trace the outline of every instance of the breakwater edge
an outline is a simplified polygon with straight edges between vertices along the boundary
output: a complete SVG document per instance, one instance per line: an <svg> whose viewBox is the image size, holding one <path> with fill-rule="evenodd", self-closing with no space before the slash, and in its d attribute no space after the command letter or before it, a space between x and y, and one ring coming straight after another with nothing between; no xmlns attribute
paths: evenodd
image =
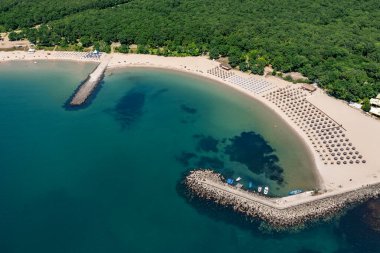
<svg viewBox="0 0 380 253"><path fill-rule="evenodd" d="M210 201L212 201L222 206L231 208L235 211L245 215L249 218L256 218L261 220L272 229L279 231L291 229L299 229L310 223L320 221L331 219L346 209L355 205L380 196L380 184L367 185L355 190L342 192L338 192L316 193L312 191L293 196L278 198L268 198L253 192L246 191L227 184L223 176L211 170L206 170L201 169L191 171L184 180L184 184L189 191L191 195Z"/></svg>

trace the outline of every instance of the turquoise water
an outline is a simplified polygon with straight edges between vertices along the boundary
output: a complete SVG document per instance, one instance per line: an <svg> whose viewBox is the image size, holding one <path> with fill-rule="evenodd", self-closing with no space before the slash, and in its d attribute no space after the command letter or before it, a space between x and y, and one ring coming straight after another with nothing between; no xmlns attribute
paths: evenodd
<svg viewBox="0 0 380 253"><path fill-rule="evenodd" d="M143 69L121 70L108 73L96 97L89 106L81 110L65 110L63 105L93 66L77 63L17 62L0 65L0 252L242 252L378 252L378 234L370 232L361 221L364 207L356 208L339 220L316 226L298 233L268 234L260 231L257 223L250 223L229 211L196 200L190 201L184 197L180 182L185 172L192 168L211 167L230 177L242 176L244 184L251 181L258 185L270 185L272 195L284 195L289 189L298 188L311 189L317 186L312 171L312 160L295 134L277 117L260 104L218 84L179 73Z"/></svg>

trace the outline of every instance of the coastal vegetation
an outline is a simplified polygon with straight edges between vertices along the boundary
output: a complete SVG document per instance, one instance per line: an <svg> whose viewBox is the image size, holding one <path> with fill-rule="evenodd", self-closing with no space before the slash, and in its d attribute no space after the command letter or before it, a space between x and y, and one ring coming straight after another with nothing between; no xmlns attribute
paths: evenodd
<svg viewBox="0 0 380 253"><path fill-rule="evenodd" d="M0 31L22 31L10 34L12 39L17 40L24 37L39 46L58 46L62 48L76 46L77 51L92 46L106 52L111 50L110 46L112 42L120 42L119 52L128 53L132 44L137 45L136 53L147 53L168 56L194 56L206 54L213 59L227 56L231 66L257 74L263 74L265 66L271 65L276 72L300 72L312 82L317 83L335 97L349 101L359 101L376 96L380 89L380 2L375 0L363 1L354 0L334 1L319 0L311 1L274 0L270 2L262 0L249 1L243 0L176 0L164 1L142 0L86 0L82 1L66 0L58 2L53 0L20 1L14 0L5 0L0 2Z"/></svg>

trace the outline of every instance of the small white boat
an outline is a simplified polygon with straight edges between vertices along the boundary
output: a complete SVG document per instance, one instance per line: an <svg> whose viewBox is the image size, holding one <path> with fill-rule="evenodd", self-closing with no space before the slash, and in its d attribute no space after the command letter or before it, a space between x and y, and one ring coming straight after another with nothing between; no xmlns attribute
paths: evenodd
<svg viewBox="0 0 380 253"><path fill-rule="evenodd" d="M267 185L264 189L264 193L266 196L269 192L269 188Z"/></svg>
<svg viewBox="0 0 380 253"><path fill-rule="evenodd" d="M291 191L287 194L290 195L295 195L299 194L303 192L304 191L300 189L296 189Z"/></svg>
<svg viewBox="0 0 380 253"><path fill-rule="evenodd" d="M259 194L262 190L262 187L260 185L258 188L258 189Z"/></svg>
<svg viewBox="0 0 380 253"><path fill-rule="evenodd" d="M236 182L238 182L243 178L239 177L237 179L236 177Z"/></svg>

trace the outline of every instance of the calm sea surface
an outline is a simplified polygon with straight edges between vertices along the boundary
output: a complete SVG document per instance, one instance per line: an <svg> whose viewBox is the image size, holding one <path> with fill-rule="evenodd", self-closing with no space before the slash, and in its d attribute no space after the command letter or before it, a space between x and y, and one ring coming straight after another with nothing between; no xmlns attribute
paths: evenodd
<svg viewBox="0 0 380 253"><path fill-rule="evenodd" d="M68 110L63 106L78 85L95 65L64 62L16 62L0 64L0 252L50 252L320 252L380 252L379 235L364 224L365 205L352 210L341 218L297 233L269 233L260 231L258 222L250 223L231 212L200 201L186 198L181 184L184 174L191 168L212 168L229 178L243 177L241 183L247 187L251 181L255 188L259 185L268 185L275 196L286 195L289 190L298 188L309 190L317 187L313 169L312 159L295 133L280 119L261 104L219 84L179 73L145 69L115 70L107 74L101 88L88 106L79 110Z"/></svg>

